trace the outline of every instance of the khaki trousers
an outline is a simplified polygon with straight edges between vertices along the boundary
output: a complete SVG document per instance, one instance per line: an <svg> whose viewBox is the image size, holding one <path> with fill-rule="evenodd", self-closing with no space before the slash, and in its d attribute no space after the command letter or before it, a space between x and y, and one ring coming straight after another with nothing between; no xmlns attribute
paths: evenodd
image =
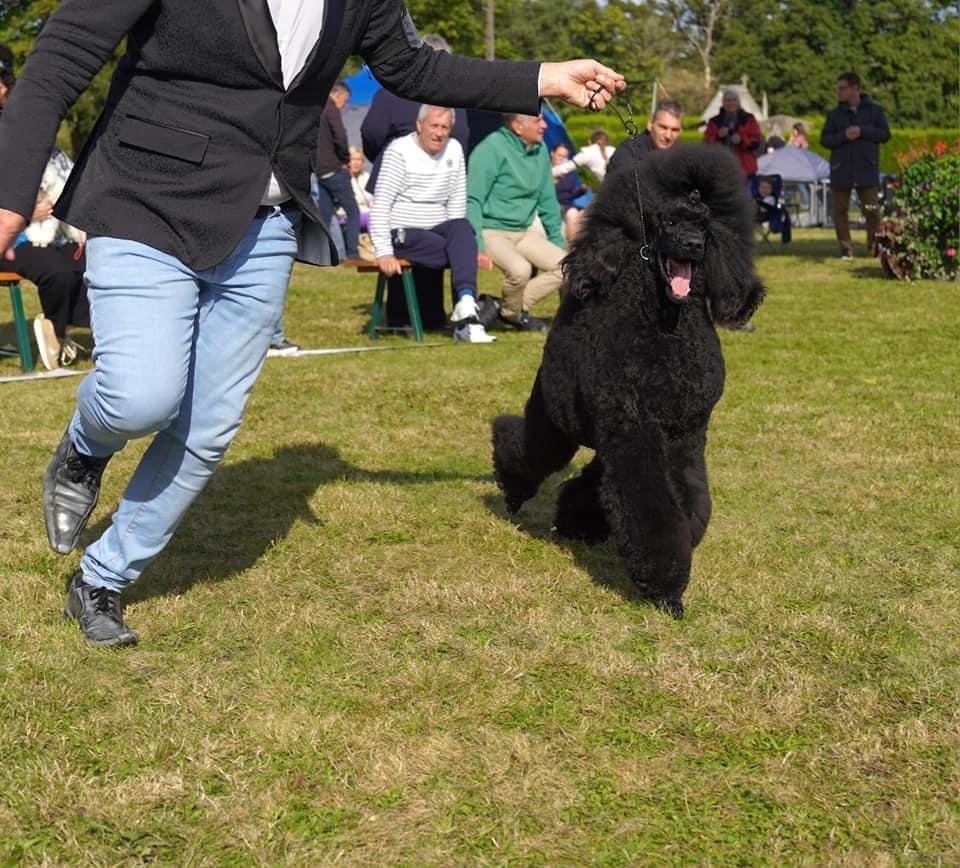
<svg viewBox="0 0 960 868"><path fill-rule="evenodd" d="M560 262L567 251L548 240L539 222L535 221L529 228L519 232L491 229L482 229L485 251L504 273L502 289L501 317L515 321L523 310L527 310L561 286L563 281ZM531 279L533 267L538 269L538 276Z"/></svg>
<svg viewBox="0 0 960 868"><path fill-rule="evenodd" d="M880 220L879 210L878 187L856 187L857 193L867 232L867 245L869 255L873 255L875 237ZM833 214L836 236L841 250L854 251L850 233L848 212L851 190L835 189L832 191L833 201Z"/></svg>

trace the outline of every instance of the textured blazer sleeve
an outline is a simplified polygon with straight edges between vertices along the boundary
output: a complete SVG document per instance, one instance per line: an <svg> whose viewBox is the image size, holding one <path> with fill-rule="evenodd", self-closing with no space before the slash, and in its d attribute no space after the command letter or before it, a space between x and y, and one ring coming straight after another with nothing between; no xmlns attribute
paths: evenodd
<svg viewBox="0 0 960 868"><path fill-rule="evenodd" d="M30 218L43 173L62 118L106 62L125 35L153 4L153 0L63 0L47 21L9 98L0 121L0 163L5 169L0 175L0 205Z"/></svg>
<svg viewBox="0 0 960 868"><path fill-rule="evenodd" d="M375 4L359 50L380 83L393 93L421 103L531 114L539 113L538 75L540 63L532 61L488 61L436 51L420 41L409 15L401 0L382 0Z"/></svg>

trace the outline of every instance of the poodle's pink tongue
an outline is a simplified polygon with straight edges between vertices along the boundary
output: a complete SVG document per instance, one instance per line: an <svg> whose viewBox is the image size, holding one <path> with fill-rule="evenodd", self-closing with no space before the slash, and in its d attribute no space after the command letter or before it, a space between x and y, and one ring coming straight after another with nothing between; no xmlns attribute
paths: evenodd
<svg viewBox="0 0 960 868"><path fill-rule="evenodd" d="M669 259L670 273L670 278L671 288L675 296L680 297L685 297L689 294L692 271L691 264L687 261L680 261Z"/></svg>

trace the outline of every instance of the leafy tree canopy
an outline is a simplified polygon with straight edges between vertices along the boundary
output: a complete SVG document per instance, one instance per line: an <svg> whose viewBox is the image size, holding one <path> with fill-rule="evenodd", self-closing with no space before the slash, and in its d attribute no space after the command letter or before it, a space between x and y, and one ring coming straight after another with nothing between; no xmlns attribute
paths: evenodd
<svg viewBox="0 0 960 868"><path fill-rule="evenodd" d="M771 112L803 116L823 114L835 100L834 84L838 73L853 69L863 77L865 90L886 108L892 126L955 125L960 109L957 55L960 50L960 25L957 4L943 0L654 0L647 2L630 0L496 0L496 53L499 58L561 58L592 55L623 72L645 98L634 97L634 108L645 115L648 83L656 77L695 114L719 83L739 82L745 75L754 94L767 93ZM407 0L418 29L442 34L457 52L475 56L484 56L486 0ZM0 0L0 41L10 44L21 63L58 0ZM104 100L112 62L70 112L66 124L73 152L89 131ZM708 24L711 29L709 56L694 44ZM675 21L692 30L688 35L674 31Z"/></svg>

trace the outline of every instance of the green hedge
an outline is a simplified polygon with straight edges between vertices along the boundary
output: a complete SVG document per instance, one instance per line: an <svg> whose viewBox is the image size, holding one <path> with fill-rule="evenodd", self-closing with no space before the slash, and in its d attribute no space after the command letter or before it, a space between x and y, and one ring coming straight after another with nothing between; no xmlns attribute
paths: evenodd
<svg viewBox="0 0 960 868"><path fill-rule="evenodd" d="M881 147L880 160L882 172L893 174L898 172L896 156L906 151L914 142L925 142L930 150L939 141L949 144L957 141L960 136L960 128L903 128L891 130L891 139ZM571 114L565 121L568 132L577 147L587 144L591 133L598 128L606 129L614 146L626 138L626 134L618 118L611 113L596 114L583 112ZM806 119L811 149L829 159L829 152L820 146L819 139L823 118ZM681 134L681 142L702 142L702 131L696 127L694 119L689 117ZM645 126L645 117L638 119L641 128Z"/></svg>

